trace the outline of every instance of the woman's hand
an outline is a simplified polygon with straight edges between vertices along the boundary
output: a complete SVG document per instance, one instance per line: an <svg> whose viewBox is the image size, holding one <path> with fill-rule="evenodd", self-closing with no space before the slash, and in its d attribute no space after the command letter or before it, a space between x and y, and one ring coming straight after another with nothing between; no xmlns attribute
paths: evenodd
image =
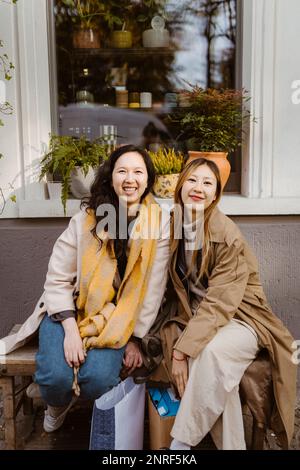
<svg viewBox="0 0 300 470"><path fill-rule="evenodd" d="M139 346L135 342L129 341L126 346L123 361L123 363L126 369L129 369L128 374L132 373L137 367L141 367L143 363L143 361L141 353Z"/></svg>
<svg viewBox="0 0 300 470"><path fill-rule="evenodd" d="M65 359L69 366L72 367L74 366L79 367L81 363L85 362L85 353L83 349L83 345L75 318L67 318L61 322L65 332L64 345L64 351Z"/></svg>
<svg viewBox="0 0 300 470"><path fill-rule="evenodd" d="M172 367L172 375L174 379L180 398L183 396L187 382L188 378L188 363L187 361L188 357L183 353L175 350L173 352Z"/></svg>

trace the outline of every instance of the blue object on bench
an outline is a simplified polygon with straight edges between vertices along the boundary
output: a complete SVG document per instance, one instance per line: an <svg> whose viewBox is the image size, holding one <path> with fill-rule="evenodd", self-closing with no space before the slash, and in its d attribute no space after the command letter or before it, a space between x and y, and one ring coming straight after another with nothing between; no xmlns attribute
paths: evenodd
<svg viewBox="0 0 300 470"><path fill-rule="evenodd" d="M152 401L160 416L176 416L179 407L180 401L175 396L171 388L165 389L153 388L149 388L148 391Z"/></svg>

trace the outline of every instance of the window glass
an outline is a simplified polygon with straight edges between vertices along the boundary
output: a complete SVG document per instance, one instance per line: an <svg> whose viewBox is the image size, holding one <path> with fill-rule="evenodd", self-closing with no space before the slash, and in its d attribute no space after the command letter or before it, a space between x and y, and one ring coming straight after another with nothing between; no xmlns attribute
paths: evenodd
<svg viewBox="0 0 300 470"><path fill-rule="evenodd" d="M195 84L204 88L236 88L236 60L237 0L106 0L53 0L57 80L57 118L59 133L63 135L86 135L90 140L105 136L112 147L128 142L138 144L154 151L161 146L171 146L184 151L190 149L190 142L180 138L180 128L174 120L177 112L183 113L189 106L182 91ZM237 175L240 159L233 155L229 157L232 165L232 180L227 187L231 190L239 191L239 179Z"/></svg>

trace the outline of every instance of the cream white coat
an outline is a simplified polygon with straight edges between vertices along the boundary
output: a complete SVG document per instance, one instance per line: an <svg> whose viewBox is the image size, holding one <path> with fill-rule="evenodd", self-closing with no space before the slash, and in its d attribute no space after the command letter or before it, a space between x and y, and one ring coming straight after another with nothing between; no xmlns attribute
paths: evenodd
<svg viewBox="0 0 300 470"><path fill-rule="evenodd" d="M78 290L81 270L83 226L86 215L85 211L80 211L70 221L69 225L56 242L49 262L44 291L31 316L26 320L17 333L6 337L0 340L0 354L7 354L25 344L37 330L46 312L50 316L56 313L67 310L75 310L74 295ZM134 335L141 338L149 331L157 315L164 293L168 275L167 268L169 257L169 214L163 210L162 224L160 236L157 242L157 249L146 294L134 330Z"/></svg>

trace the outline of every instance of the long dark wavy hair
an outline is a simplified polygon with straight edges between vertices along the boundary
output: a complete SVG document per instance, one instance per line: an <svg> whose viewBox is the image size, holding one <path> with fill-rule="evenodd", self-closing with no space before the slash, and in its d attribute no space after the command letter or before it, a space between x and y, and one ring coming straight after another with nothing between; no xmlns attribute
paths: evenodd
<svg viewBox="0 0 300 470"><path fill-rule="evenodd" d="M91 230L92 235L97 239L101 248L101 241L97 235L96 226L106 215L97 216L97 208L102 204L111 204L114 206L116 215L116 221L117 237L115 245L115 251L116 257L122 250L122 244L123 240L118 240L119 226L119 200L117 195L114 190L112 182L112 174L117 160L123 155L130 152L136 152L141 155L146 166L148 178L147 186L141 198L141 202L145 198L148 193L151 192L155 181L155 170L151 158L146 150L138 146L130 144L120 147L112 152L108 159L99 167L94 181L91 187L91 196L83 199L80 207L85 208L86 212L94 211L95 215L95 224ZM111 249L114 241L110 239L109 243Z"/></svg>

